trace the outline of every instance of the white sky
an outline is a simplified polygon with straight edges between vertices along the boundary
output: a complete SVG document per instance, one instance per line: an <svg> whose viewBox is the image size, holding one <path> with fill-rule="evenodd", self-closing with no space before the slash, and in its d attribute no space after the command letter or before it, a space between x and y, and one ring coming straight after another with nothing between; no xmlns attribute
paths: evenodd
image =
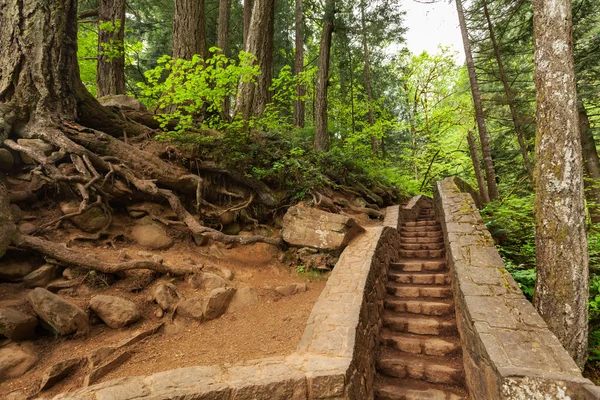
<svg viewBox="0 0 600 400"><path fill-rule="evenodd" d="M406 12L405 23L408 28L406 36L407 46L411 52L418 54L425 50L431 53L435 53L439 45L452 46L454 50L458 52L457 58L457 62L464 63L464 53L456 9L454 1L440 0L433 4L426 4L420 3L414 0L403 0L402 6Z"/></svg>

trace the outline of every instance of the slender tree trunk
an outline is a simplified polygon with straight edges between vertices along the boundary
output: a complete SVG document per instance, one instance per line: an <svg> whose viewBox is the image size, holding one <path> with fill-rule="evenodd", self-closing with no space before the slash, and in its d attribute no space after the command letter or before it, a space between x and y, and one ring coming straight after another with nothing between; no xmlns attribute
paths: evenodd
<svg viewBox="0 0 600 400"><path fill-rule="evenodd" d="M583 165L573 55L571 0L533 0L536 98L537 103L536 166L536 197L535 204L536 226L536 258L537 276L533 303L542 317L576 362L582 369L587 358L588 318L587 304L589 295L588 258L584 206Z"/></svg>
<svg viewBox="0 0 600 400"><path fill-rule="evenodd" d="M482 0L483 8L487 23L493 48L499 71L500 76L515 129L516 134L530 182L533 188L534 183L533 172L533 167L529 157L528 151L521 124L521 119L518 113L514 99L514 95L510 87L507 75L503 64L500 50L496 38L489 12L486 0Z"/></svg>
<svg viewBox="0 0 600 400"><path fill-rule="evenodd" d="M254 0L244 0L243 5L243 45L244 49L246 48L247 40L253 12L253 6Z"/></svg>
<svg viewBox="0 0 600 400"><path fill-rule="evenodd" d="M108 95L126 94L124 68L125 64L124 49L125 5L125 0L99 0L98 16L101 25L98 30L98 52L97 75L97 96L100 97ZM112 23L111 29L102 29L102 23Z"/></svg>
<svg viewBox="0 0 600 400"><path fill-rule="evenodd" d="M228 43L228 37L230 18L231 0L220 0L219 3L218 30L217 46L222 52L227 57ZM225 120L229 120L230 114L231 102L229 96L223 101L223 108L222 115Z"/></svg>
<svg viewBox="0 0 600 400"><path fill-rule="evenodd" d="M471 130L469 130L467 138L468 140L469 150L473 165L474 170L478 185L481 200L484 205L489 203L489 196L485 182L484 176L481 168L478 149L475 138Z"/></svg>
<svg viewBox="0 0 600 400"><path fill-rule="evenodd" d="M328 129L327 100L331 44L334 27L335 7L335 0L326 0L323 29L320 44L316 89L316 103L315 107L316 125L316 131L314 143L314 147L317 152L325 152L329 150L330 146L330 141Z"/></svg>
<svg viewBox="0 0 600 400"><path fill-rule="evenodd" d="M241 82L238 89L235 113L240 113L246 120L253 116L259 116L264 110L264 108L269 100L269 93L268 89L271 83L273 74L273 68L274 0L255 0L246 44L245 51L256 56L256 62L260 67L261 73L257 79L257 83Z"/></svg>
<svg viewBox="0 0 600 400"><path fill-rule="evenodd" d="M199 54L204 58L208 58L208 52L206 36L205 0L175 0L175 6L173 24L173 39L172 52L173 58L190 60L194 54Z"/></svg>
<svg viewBox="0 0 600 400"><path fill-rule="evenodd" d="M584 181L585 191L589 213L592 223L600 223L600 162L594 138L591 129L588 115L584 105L579 101L579 107L580 129L581 138L586 179Z"/></svg>
<svg viewBox="0 0 600 400"><path fill-rule="evenodd" d="M362 0L360 5L361 9L361 22L363 47L365 78L365 83L367 95L368 111L368 118L369 126L372 127L375 125L373 105L373 98L371 77L370 64L370 55L368 43L366 22L365 19L365 4ZM379 145L378 140L375 136L371 135L371 146L373 154L377 155Z"/></svg>
<svg viewBox="0 0 600 400"><path fill-rule="evenodd" d="M489 144L488 135L486 124L484 117L480 91L475 69L467 27L462 4L462 0L455 0L458 14L461 32L466 58L467 67L468 71L475 112L475 116L478 128L482 150L484 167L486 175L489 196L491 201L497 200L498 196L496 181L496 177L493 160Z"/></svg>
<svg viewBox="0 0 600 400"><path fill-rule="evenodd" d="M304 70L304 25L303 0L296 0L295 21L295 44L296 48L295 55L295 71L297 76L301 74ZM300 127L305 127L305 102L301 99L305 94L305 86L301 84L296 87L296 94L299 98L294 101L294 125Z"/></svg>

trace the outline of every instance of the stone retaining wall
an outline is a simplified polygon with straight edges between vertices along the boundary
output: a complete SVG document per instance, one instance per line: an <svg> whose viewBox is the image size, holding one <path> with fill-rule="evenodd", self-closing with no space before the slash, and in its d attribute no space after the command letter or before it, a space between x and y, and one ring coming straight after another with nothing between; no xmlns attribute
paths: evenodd
<svg viewBox="0 0 600 400"><path fill-rule="evenodd" d="M383 226L392 227L399 230L403 223L407 221L415 221L417 218L422 208L429 208L433 207L433 202L431 198L422 195L418 195L411 198L407 204L403 206L398 205L392 206L386 208L385 216Z"/></svg>
<svg viewBox="0 0 600 400"><path fill-rule="evenodd" d="M398 258L399 233L395 228L385 226L368 229L349 244L340 257L309 317L304 334L296 352L286 357L274 357L252 361L226 368L215 366L204 366L175 369L146 376L122 378L57 396L55 400L159 400L175 399L216 400L260 400L373 399L376 354L378 350L380 325L387 274L387 265Z"/></svg>
<svg viewBox="0 0 600 400"><path fill-rule="evenodd" d="M450 270L453 275L453 287L467 383L471 398L476 400L515 399L523 400L536 399L600 399L600 390L582 375L574 362L521 291L517 284L505 268L502 260L495 247L491 236L484 224L471 195L462 191L452 178L437 182L435 189L435 203L436 213L442 225Z"/></svg>

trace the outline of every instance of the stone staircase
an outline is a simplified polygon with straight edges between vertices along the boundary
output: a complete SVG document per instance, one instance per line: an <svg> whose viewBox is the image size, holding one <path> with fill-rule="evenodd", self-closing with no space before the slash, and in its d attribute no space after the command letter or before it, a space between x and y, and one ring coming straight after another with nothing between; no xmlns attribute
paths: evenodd
<svg viewBox="0 0 600 400"><path fill-rule="evenodd" d="M401 229L400 262L390 264L379 357L377 364L377 376L375 398L381 400L456 400L468 398L465 387L460 338L457 330L450 277L445 260L444 242L440 225L436 222L433 208L422 209L417 221L405 223Z"/></svg>

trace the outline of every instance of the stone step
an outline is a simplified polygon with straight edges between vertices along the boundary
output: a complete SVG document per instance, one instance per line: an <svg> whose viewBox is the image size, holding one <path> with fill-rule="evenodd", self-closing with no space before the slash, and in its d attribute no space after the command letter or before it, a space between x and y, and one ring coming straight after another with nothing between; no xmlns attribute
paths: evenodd
<svg viewBox="0 0 600 400"><path fill-rule="evenodd" d="M383 325L391 331L433 336L446 335L458 335L457 325L454 317L450 317L444 318L418 315L412 314L387 312L382 315Z"/></svg>
<svg viewBox="0 0 600 400"><path fill-rule="evenodd" d="M435 226L439 224L435 218L426 218L424 219L420 219L416 221L411 221L405 222L403 226L409 227L422 226Z"/></svg>
<svg viewBox="0 0 600 400"><path fill-rule="evenodd" d="M377 370L380 374L395 378L408 378L433 383L456 385L461 385L464 381L464 370L461 357L454 358L444 357L426 357L419 355L415 355L390 351L383 351L377 363Z"/></svg>
<svg viewBox="0 0 600 400"><path fill-rule="evenodd" d="M461 348L460 341L457 337L447 336L428 336L393 332L387 329L383 329L380 340L381 344L390 348L404 353L417 354L442 357L447 356L457 356L461 354Z"/></svg>
<svg viewBox="0 0 600 400"><path fill-rule="evenodd" d="M441 230L437 231L405 231L403 228L400 233L401 233L401 238L412 238L416 237L441 238L442 236L442 232Z"/></svg>
<svg viewBox="0 0 600 400"><path fill-rule="evenodd" d="M421 300L417 300L413 298L399 298L391 295L384 300L384 305L385 309L401 313L406 313L430 316L444 316L453 315L454 311L454 305L452 299Z"/></svg>
<svg viewBox="0 0 600 400"><path fill-rule="evenodd" d="M444 242L440 240L436 243L401 243L400 245L401 249L408 250L439 250L444 248Z"/></svg>
<svg viewBox="0 0 600 400"><path fill-rule="evenodd" d="M386 290L388 294L404 298L452 298L452 290L451 286L447 285L430 286L397 284L393 282L389 282L386 286Z"/></svg>
<svg viewBox="0 0 600 400"><path fill-rule="evenodd" d="M459 387L454 386L450 387L445 385L429 383L411 379L404 379L382 378L378 377L375 387L375 400L464 400L469 399L466 391Z"/></svg>
<svg viewBox="0 0 600 400"><path fill-rule="evenodd" d="M404 272L390 271L388 274L388 280L394 282L403 284L426 285L447 285L451 283L451 278L448 273Z"/></svg>
<svg viewBox="0 0 600 400"><path fill-rule="evenodd" d="M399 252L399 256L403 258L442 258L445 254L445 249L431 250L410 250L400 249Z"/></svg>
<svg viewBox="0 0 600 400"><path fill-rule="evenodd" d="M393 270L405 272L410 272L433 271L438 272L447 270L446 263L444 259L437 259L439 260L432 259L424 260L412 259L410 260L402 260L395 262L390 263L390 269Z"/></svg>
<svg viewBox="0 0 600 400"><path fill-rule="evenodd" d="M402 237L401 242L402 243L411 244L432 243L436 244L439 243L443 244L444 240L442 236L437 236L439 237Z"/></svg>
<svg viewBox="0 0 600 400"><path fill-rule="evenodd" d="M428 226L404 226L401 228L401 232L424 232L441 231L441 226L438 224L434 225Z"/></svg>

